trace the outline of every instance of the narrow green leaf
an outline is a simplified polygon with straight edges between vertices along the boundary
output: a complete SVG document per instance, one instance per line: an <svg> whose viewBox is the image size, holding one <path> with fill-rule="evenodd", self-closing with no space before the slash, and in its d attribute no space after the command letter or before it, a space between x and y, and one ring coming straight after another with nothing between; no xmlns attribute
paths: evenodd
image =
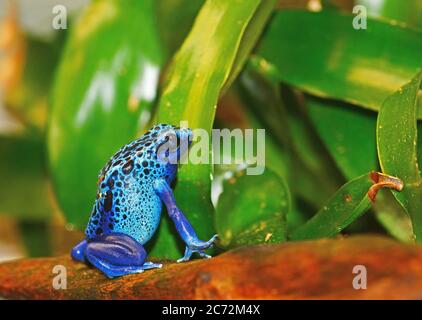
<svg viewBox="0 0 422 320"><path fill-rule="evenodd" d="M264 0L260 2L259 7L257 8L253 17L247 27L242 38L232 69L231 73L224 86L223 91L231 86L232 82L235 80L239 73L242 69L250 53L254 47L264 28L278 0Z"/></svg>
<svg viewBox="0 0 422 320"><path fill-rule="evenodd" d="M417 118L418 94L421 87L422 77L422 72L419 72L412 80L386 99L382 106L378 115L377 128L377 143L379 159L382 171L389 174L394 175L402 179L404 183L404 190L400 193L395 193L396 197L409 214L412 221L413 230L416 241L422 242L422 180L419 169L417 154Z"/></svg>
<svg viewBox="0 0 422 320"><path fill-rule="evenodd" d="M252 60L252 64L277 79L295 86L304 91L320 97L331 97L374 110L378 110L385 98L410 79L422 65L420 54L422 50L422 32L390 23L368 19L367 29L355 30L352 25L353 15L328 10L318 13L314 13L303 11L281 11L273 19L258 51L258 56Z"/></svg>
<svg viewBox="0 0 422 320"><path fill-rule="evenodd" d="M61 61L53 90L51 112L49 122L48 142L50 167L58 200L68 222L81 229L85 228L95 197L96 184L99 171L110 157L123 145L134 139L139 128L148 121L155 94L160 68L163 62L158 33L156 29L154 0L99 0L91 3L72 29Z"/></svg>
<svg viewBox="0 0 422 320"><path fill-rule="evenodd" d="M331 237L339 233L369 209L371 204L371 199L374 200L379 188L387 186L399 189L402 188L402 182L396 178L388 176L384 176L386 180L381 180L382 175L373 172L363 175L350 181L341 187L332 197L325 206L320 209L309 221L292 232L290 236L291 240L297 240L314 239L326 237ZM391 184L386 185L386 181L391 182Z"/></svg>
<svg viewBox="0 0 422 320"><path fill-rule="evenodd" d="M188 126L193 129L202 128L211 133L217 102L224 85L229 77L237 57L243 36L261 1L257 0L241 0L237 1L215 0L208 0L201 9L188 36L175 56L168 73L158 109L157 122L169 123L179 125L181 120L188 122ZM210 200L211 184L210 178L212 167L209 160L209 164L189 164L181 166L178 175L178 181L175 191L177 202L190 221L200 237L205 239L214 233L212 222L213 207ZM168 252L173 252L180 248L177 237L164 235L171 235L172 229L168 219L163 219L160 228L159 239L152 249L152 254L158 256L167 256L173 258Z"/></svg>
<svg viewBox="0 0 422 320"><path fill-rule="evenodd" d="M331 237L337 234L366 211L370 206L370 200L367 195L367 193L372 184L369 174L365 174L347 183L337 191L324 207L320 210L307 222L292 232L289 239L294 240L316 239L326 237Z"/></svg>
<svg viewBox="0 0 422 320"><path fill-rule="evenodd" d="M216 210L216 226L220 239L220 243L224 248L229 248L246 245L265 243L278 243L286 241L286 215L290 208L290 198L288 188L286 184L279 176L268 169L261 175L246 175L245 171L238 172L232 177L226 180L223 185L223 191L219 198Z"/></svg>

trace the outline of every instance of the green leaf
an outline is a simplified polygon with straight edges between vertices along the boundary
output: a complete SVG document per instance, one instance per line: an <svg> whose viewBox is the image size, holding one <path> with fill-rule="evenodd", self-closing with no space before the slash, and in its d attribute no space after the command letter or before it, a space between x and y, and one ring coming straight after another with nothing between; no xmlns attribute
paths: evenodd
<svg viewBox="0 0 422 320"><path fill-rule="evenodd" d="M378 220L392 236L403 242L414 242L413 230L411 221L406 211L395 198L389 190L380 190L377 196L377 201L373 205L375 215Z"/></svg>
<svg viewBox="0 0 422 320"><path fill-rule="evenodd" d="M339 233L369 209L371 204L371 198L374 200L379 188L387 186L399 189L402 185L401 181L396 178L388 176L384 176L387 179L381 180L382 175L372 172L363 175L350 181L341 187L323 207L309 220L303 225L292 232L289 238L293 240L318 239L318 238L331 237ZM393 182L386 186L385 181Z"/></svg>
<svg viewBox="0 0 422 320"><path fill-rule="evenodd" d="M277 80L293 85L304 91L320 97L328 97L338 99L377 111L385 98L410 79L422 65L420 54L422 50L422 33L418 31L385 22L368 19L366 30L356 30L352 27L353 15L339 13L330 10L317 13L302 11L282 11L277 14L272 21L267 32L263 38L258 54L252 61L253 65Z"/></svg>
<svg viewBox="0 0 422 320"><path fill-rule="evenodd" d="M216 226L220 239L220 244L225 248L264 243L278 243L286 241L286 215L290 208L290 197L287 185L281 177L268 169L261 175L246 175L246 171L241 171L234 174L234 176L226 180L223 185L223 191L219 198L216 210Z"/></svg>
<svg viewBox="0 0 422 320"><path fill-rule="evenodd" d="M417 118L418 94L421 87L422 77L422 72L419 72L412 80L386 99L382 106L378 115L377 128L377 143L379 159L382 171L385 173L396 176L403 180L404 184L404 190L400 193L395 193L395 196L407 211L411 219L415 238L418 243L422 241L422 195L422 180L419 169L417 153Z"/></svg>
<svg viewBox="0 0 422 320"><path fill-rule="evenodd" d="M68 221L80 229L84 228L95 199L96 182L99 171L118 148L136 138L137 130L148 121L151 108L154 100L160 67L163 62L158 33L156 29L154 1L123 0L98 0L89 5L71 31L57 75L53 92L48 137L49 163L59 203Z"/></svg>
<svg viewBox="0 0 422 320"><path fill-rule="evenodd" d="M378 168L378 163L376 143L376 114L367 110L360 109L355 106L350 106L343 102L318 98L310 96L306 96L306 103L311 120L319 135L339 168L347 179L350 180L364 173ZM395 200L390 198L387 192L381 192L374 206L375 216L387 230L391 234L395 237L403 241L409 241L412 237L412 231L409 217L401 206L397 205Z"/></svg>
<svg viewBox="0 0 422 320"><path fill-rule="evenodd" d="M360 109L355 106L349 106L343 102L318 98L310 96L306 96L306 102L311 120L319 135L335 161L347 180L349 180L364 173L378 168L378 163L376 143L376 114L367 110ZM410 241L413 235L410 220L404 209L401 206L397 205L395 200L388 196L388 192L380 192L377 201L374 206L375 216L391 235L403 241Z"/></svg>
<svg viewBox="0 0 422 320"><path fill-rule="evenodd" d="M342 172L348 180L367 172L374 170L378 167L378 163L376 147L376 114L368 111L360 109L342 102L318 98L310 96L306 96L306 103L310 118L320 137Z"/></svg>
<svg viewBox="0 0 422 320"><path fill-rule="evenodd" d="M24 219L28 221L43 221L52 217L52 211L49 200L48 185L44 167L45 161L44 146L40 141L30 137L10 136L0 136L0 175L1 179L0 186L0 213L10 215L17 219Z"/></svg>
<svg viewBox="0 0 422 320"><path fill-rule="evenodd" d="M422 28L422 2L419 0L408 0L404 1L390 0L380 0L376 1L370 0L357 0L356 3L362 5L364 5L367 9L368 15L374 17L393 20L404 23L407 25L415 27Z"/></svg>
<svg viewBox="0 0 422 320"><path fill-rule="evenodd" d="M222 90L233 69L245 31L253 18L261 2L260 0L241 0L237 1L215 0L208 0L201 9L187 38L175 56L168 73L158 109L157 122L169 123L179 125L181 120L188 122L188 126L193 129L201 128L211 132L217 103ZM210 164L188 164L180 167L178 175L178 181L175 191L175 196L180 207L194 227L200 238L206 239L214 233L212 222L213 208L210 199L211 185L210 176L213 168ZM180 253L177 237L173 236L171 227L168 218L162 221L159 232L159 239L152 249L151 254L157 256L177 257ZM242 50L242 54L246 54L246 50Z"/></svg>

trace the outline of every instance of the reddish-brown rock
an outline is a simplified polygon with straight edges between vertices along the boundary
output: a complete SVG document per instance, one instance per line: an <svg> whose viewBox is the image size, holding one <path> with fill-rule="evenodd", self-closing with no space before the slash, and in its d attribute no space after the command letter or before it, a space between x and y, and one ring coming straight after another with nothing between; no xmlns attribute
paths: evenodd
<svg viewBox="0 0 422 320"><path fill-rule="evenodd" d="M162 270L152 270L139 274L111 280L106 278L98 271L83 264L74 262L67 256L48 258L21 260L0 265L0 296L5 298L32 299L338 299L422 299L422 246L400 244L390 239L374 236L360 236L348 238L302 242L294 242L278 245L245 247L230 251L208 260L196 260L186 263L179 264L167 262ZM364 265L367 270L367 290L355 290L351 284L355 275L352 271L355 265ZM51 284L56 275L52 271L57 264L67 267L67 290L55 290Z"/></svg>

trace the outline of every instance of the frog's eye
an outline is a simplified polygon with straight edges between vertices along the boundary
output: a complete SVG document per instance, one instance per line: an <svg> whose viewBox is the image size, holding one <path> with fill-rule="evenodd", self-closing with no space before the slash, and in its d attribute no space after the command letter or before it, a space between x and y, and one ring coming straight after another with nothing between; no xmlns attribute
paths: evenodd
<svg viewBox="0 0 422 320"><path fill-rule="evenodd" d="M173 163L173 161L177 164L177 160L178 150L180 146L180 139L177 134L173 131L169 131L171 132L167 132L164 138L162 138L162 142L157 146L157 148L156 152L159 159L165 162L169 162Z"/></svg>
<svg viewBox="0 0 422 320"><path fill-rule="evenodd" d="M181 140L179 135L176 135L176 144L179 149L181 145Z"/></svg>
<svg viewBox="0 0 422 320"><path fill-rule="evenodd" d="M180 138L176 135L178 134L171 133L169 136L169 145L171 149L178 148L176 147L180 146Z"/></svg>

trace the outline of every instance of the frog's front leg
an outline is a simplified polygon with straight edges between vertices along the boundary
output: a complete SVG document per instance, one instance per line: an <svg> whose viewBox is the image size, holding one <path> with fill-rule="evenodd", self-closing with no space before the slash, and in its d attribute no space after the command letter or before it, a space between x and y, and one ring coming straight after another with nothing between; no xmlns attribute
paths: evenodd
<svg viewBox="0 0 422 320"><path fill-rule="evenodd" d="M207 248L211 247L217 238L217 234L207 241L203 241L198 238L192 226L177 206L172 189L164 179L160 179L155 182L154 189L166 206L167 211L174 223L177 231L186 244L185 255L176 262L181 262L189 260L191 256L194 252L198 253L201 257L212 258L204 252Z"/></svg>
<svg viewBox="0 0 422 320"><path fill-rule="evenodd" d="M162 264L157 264L150 262L146 262L147 253L141 244L128 235L117 233L110 233L112 234L102 235L97 238L88 241L84 240L72 250L72 256L75 260L82 261L87 261L103 272L107 277L111 278L136 273L140 273L147 269L157 268L161 268Z"/></svg>

